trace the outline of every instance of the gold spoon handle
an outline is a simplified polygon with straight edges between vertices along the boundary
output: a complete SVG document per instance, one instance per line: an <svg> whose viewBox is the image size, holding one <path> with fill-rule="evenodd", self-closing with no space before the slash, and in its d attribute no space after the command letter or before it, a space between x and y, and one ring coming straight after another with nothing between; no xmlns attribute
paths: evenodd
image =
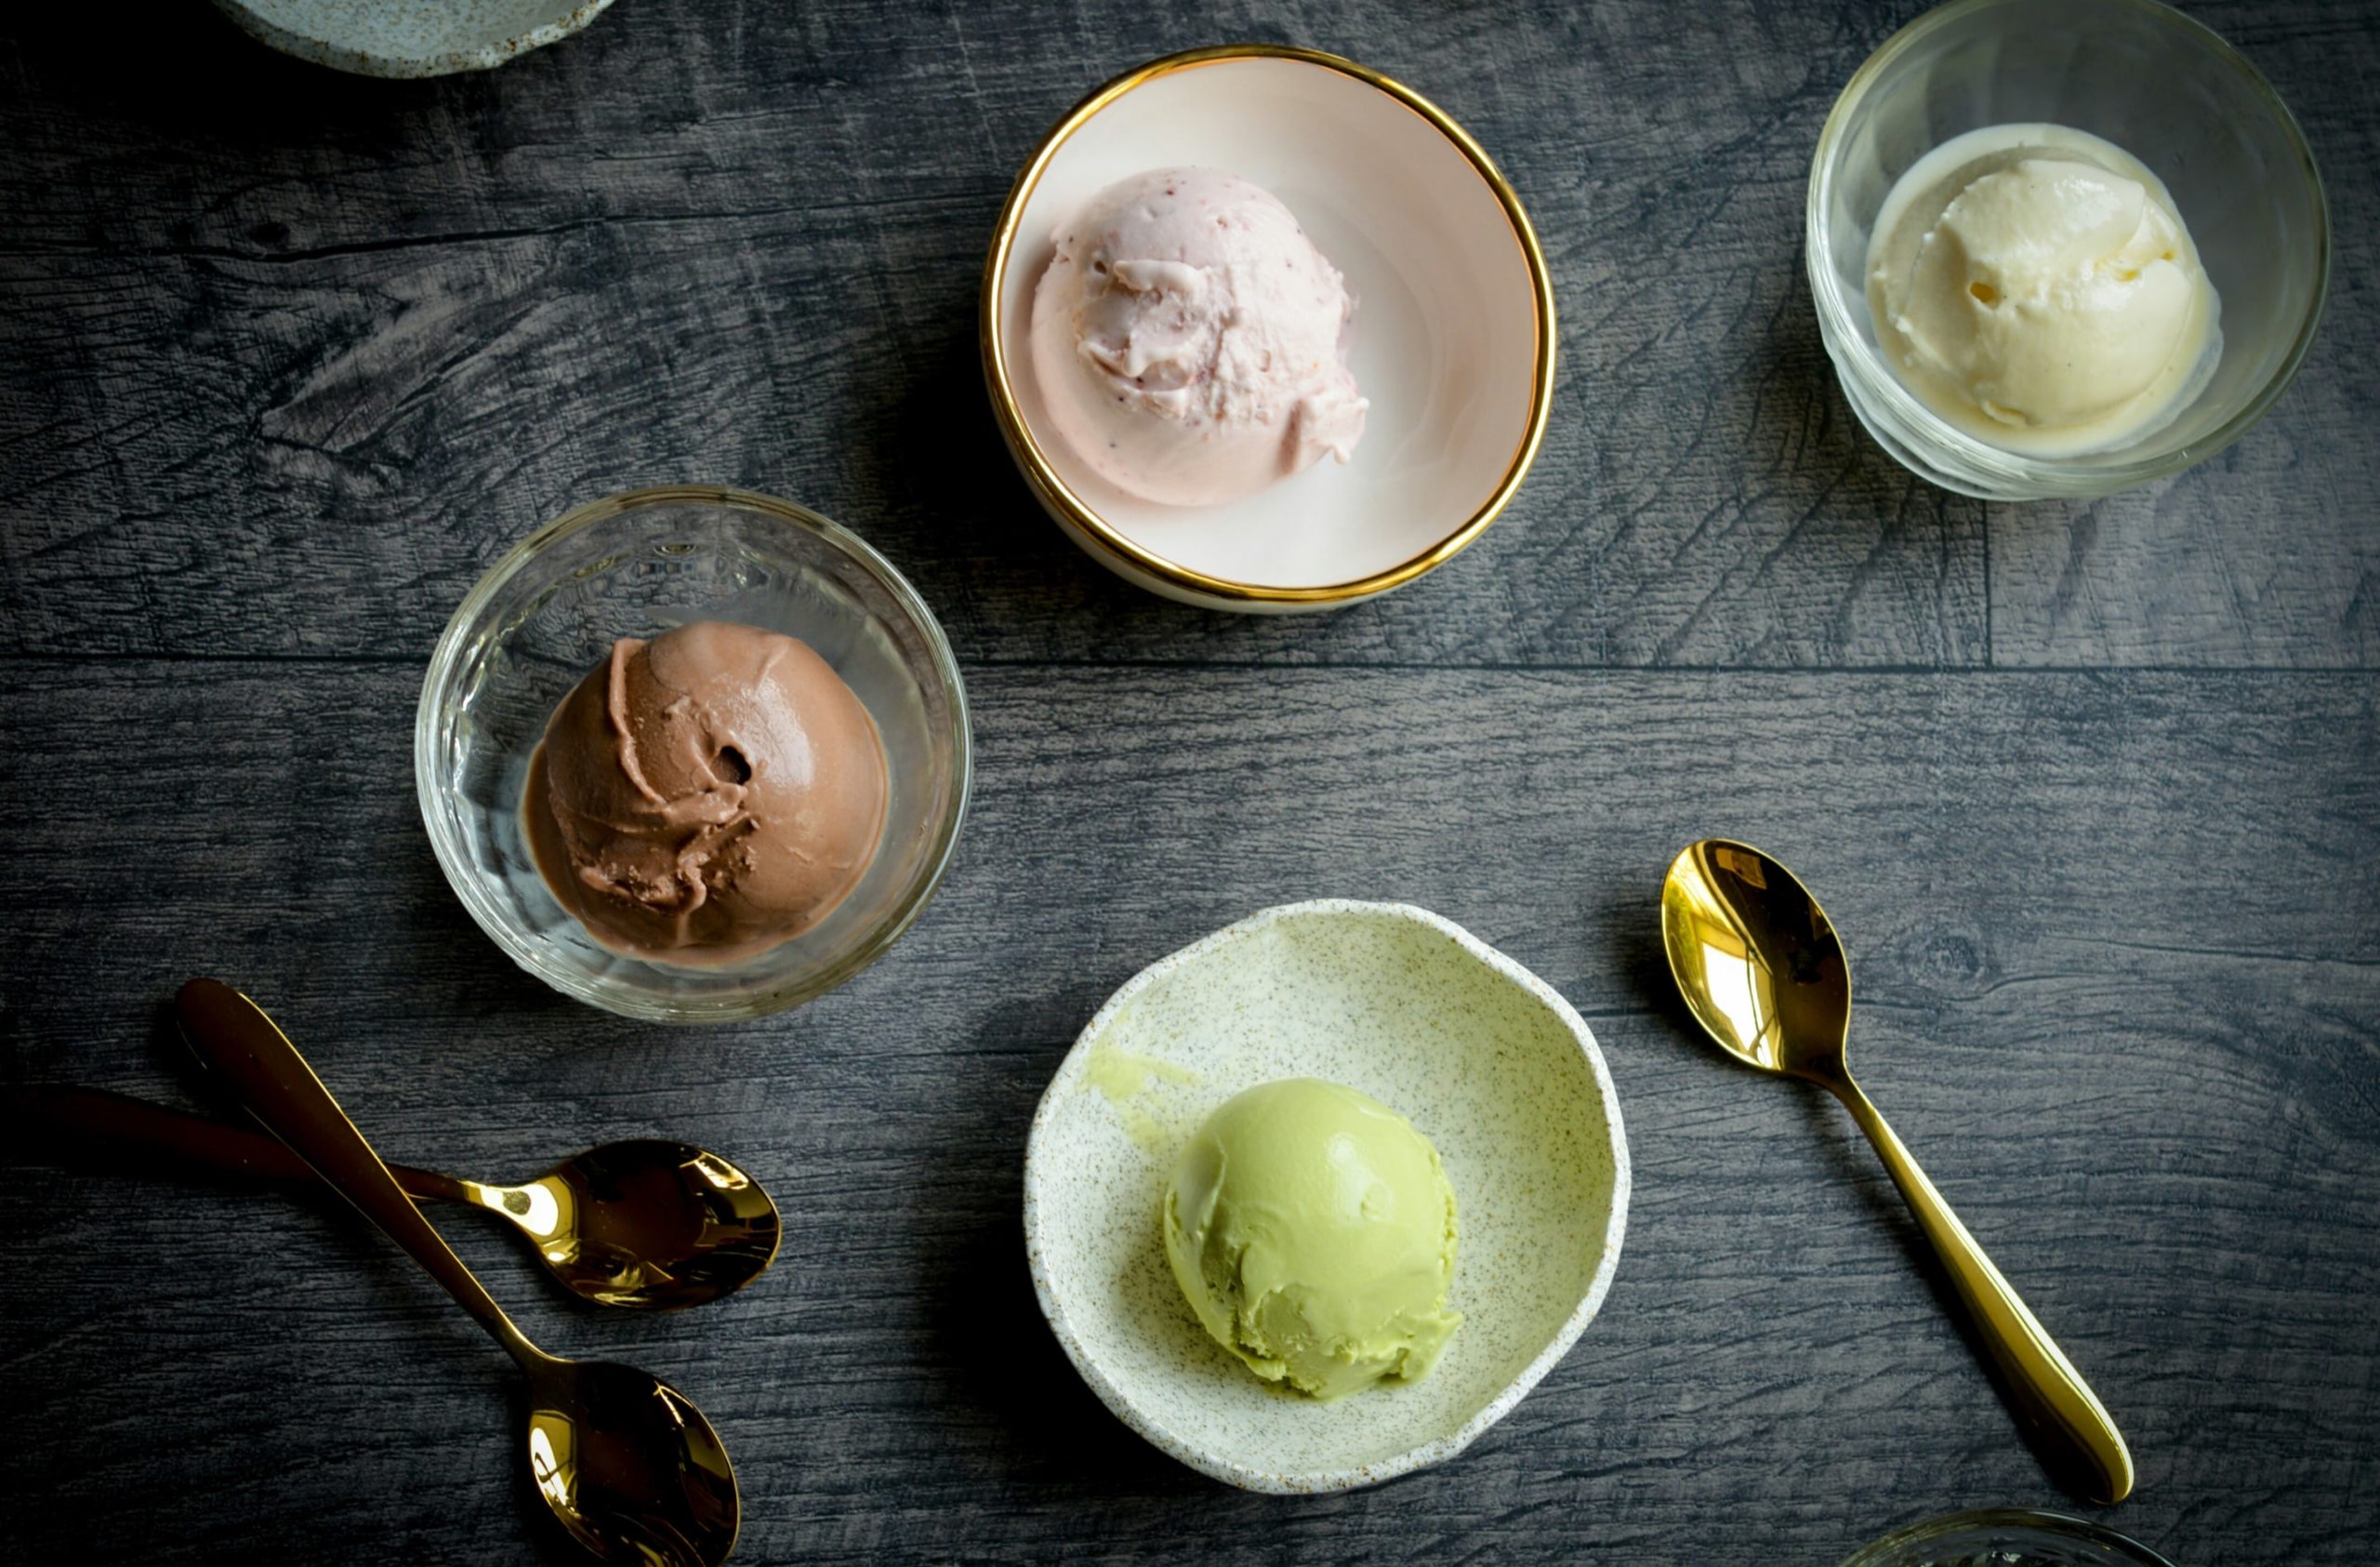
<svg viewBox="0 0 2380 1567"><path fill-rule="evenodd" d="M2122 1437L2097 1397L1956 1215L1862 1090L1846 1077L1827 1084L1842 1100L1872 1144L1949 1275L2003 1377L2004 1385L2054 1473L2071 1480L2092 1501L2109 1505L2123 1500L2133 1488L2135 1469Z"/></svg>
<svg viewBox="0 0 2380 1567"><path fill-rule="evenodd" d="M112 1164L119 1157L165 1156L164 1162L271 1180L315 1180L315 1171L287 1146L273 1136L108 1091L74 1085L37 1085L10 1090L5 1097L5 1120L44 1151L73 1162ZM390 1172L415 1201L462 1201L465 1194L454 1177L390 1163Z"/></svg>
<svg viewBox="0 0 2380 1567"><path fill-rule="evenodd" d="M262 1010L243 994L215 979L198 978L181 987L176 1005L184 1030L198 1052L219 1071L265 1124L431 1275L479 1324L523 1363L543 1359L420 1212L298 1050Z"/></svg>

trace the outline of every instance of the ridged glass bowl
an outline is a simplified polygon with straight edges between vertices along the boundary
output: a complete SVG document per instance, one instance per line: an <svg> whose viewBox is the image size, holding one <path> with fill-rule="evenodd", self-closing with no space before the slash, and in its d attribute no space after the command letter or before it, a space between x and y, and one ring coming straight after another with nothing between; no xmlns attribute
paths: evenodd
<svg viewBox="0 0 2380 1567"><path fill-rule="evenodd" d="M1820 133L1808 186L1805 259L1822 336L1855 414L1894 458L1930 482L1960 493L1997 499L2100 497L2182 471L2231 444L2267 412L2301 364L2320 319L2332 259L2327 205L2311 154L2294 120L2260 73L2212 31L2156 0L1957 0L1925 14L1886 42L1850 80ZM1903 386L1878 347L1866 297L1866 261L1872 223L1897 178L1931 150L1961 133L1995 124L2060 123L2112 140L2158 174L2171 192L2220 299L2221 357L2202 391L2173 421L2113 449L2054 459L2008 453L1949 425Z"/></svg>
<svg viewBox="0 0 2380 1567"><path fill-rule="evenodd" d="M580 506L510 551L461 604L434 652L417 710L415 757L418 802L441 867L471 915L519 964L565 994L626 1016L673 1023L748 1018L789 1007L840 984L881 955L916 918L934 891L954 849L970 790L972 747L966 697L954 657L930 610L903 577L859 537L797 504L720 487L674 486L631 492ZM824 921L786 943L732 965L700 968L631 959L597 944L550 894L529 851L520 813L529 761L558 702L626 636L645 637L705 618L740 622L797 636L819 652L866 706L884 742L891 787L883 838L859 885Z"/></svg>

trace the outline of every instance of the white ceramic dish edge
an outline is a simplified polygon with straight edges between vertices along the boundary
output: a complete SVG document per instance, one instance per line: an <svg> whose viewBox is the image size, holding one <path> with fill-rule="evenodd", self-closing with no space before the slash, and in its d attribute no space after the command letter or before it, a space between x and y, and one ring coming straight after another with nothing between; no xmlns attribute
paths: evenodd
<svg viewBox="0 0 2380 1567"><path fill-rule="evenodd" d="M1025 1176L1024 1220L1029 1269L1038 1305L1072 1364L1112 1413L1158 1449L1201 1473L1242 1489L1268 1494L1316 1494L1367 1487L1454 1458L1514 1409L1571 1348L1598 1313L1610 1286L1623 1245L1633 1183L1632 1164L1617 1090L1590 1028L1565 998L1531 972L1451 921L1413 904L1329 897L1269 907L1184 947L1144 968L1112 995L1078 1034L1038 1105L1028 1141ZM1334 913L1382 914L1406 919L1448 936L1471 957L1532 996L1560 1021L1579 1044L1608 1116L1613 1169L1611 1212L1602 1255L1584 1296L1541 1351L1489 1401L1451 1434L1360 1468L1287 1474L1255 1470L1183 1439L1130 1401L1083 1348L1053 1291L1041 1253L1034 1172L1043 1132L1062 1086L1071 1087L1067 1067L1087 1052L1132 1001L1177 969L1236 939L1288 917Z"/></svg>

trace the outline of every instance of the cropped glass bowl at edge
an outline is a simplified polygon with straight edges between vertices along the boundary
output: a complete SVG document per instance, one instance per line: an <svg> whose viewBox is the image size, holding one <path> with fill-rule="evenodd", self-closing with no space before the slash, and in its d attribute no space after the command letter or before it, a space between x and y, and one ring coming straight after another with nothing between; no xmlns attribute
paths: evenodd
<svg viewBox="0 0 2380 1567"><path fill-rule="evenodd" d="M796 1004L840 984L879 956L914 921L937 886L956 843L970 790L972 750L966 697L953 654L928 608L902 576L858 536L793 503L722 487L676 486L632 491L578 507L512 549L462 602L434 652L417 710L415 750L419 806L443 870L472 916L514 961L563 993L626 1016L670 1023L755 1017ZM883 839L860 885L820 924L761 955L717 969L662 964L622 956L596 944L551 896L529 854L519 814L528 761L556 704L625 636L647 637L702 618L742 622L799 636L828 661L867 707L883 738L892 783Z"/></svg>
<svg viewBox="0 0 2380 1567"><path fill-rule="evenodd" d="M2254 68L2211 30L2156 0L1953 0L1895 33L1852 77L1821 131L1812 166L1806 209L1806 265L1822 337L1852 408L1876 440L1910 471L1947 489L1992 500L2098 497L2177 472L2226 447L2260 418L2292 378L2315 335L2332 258L2327 206L2311 154L2293 116ZM2041 459L2003 451L1949 425L1901 385L1876 343L1864 287L1871 226L1896 179L1926 153L1958 134L1992 124L2060 123L2112 140L2156 171L2173 194L2220 298L2221 355L2210 383L2173 422L2118 448L2080 457Z"/></svg>
<svg viewBox="0 0 2380 1567"><path fill-rule="evenodd" d="M1857 1550L1840 1567L2173 1567L2166 1559L2128 1538L2083 1520L2031 1508L1995 1508L1963 1512L1931 1519L1901 1528Z"/></svg>

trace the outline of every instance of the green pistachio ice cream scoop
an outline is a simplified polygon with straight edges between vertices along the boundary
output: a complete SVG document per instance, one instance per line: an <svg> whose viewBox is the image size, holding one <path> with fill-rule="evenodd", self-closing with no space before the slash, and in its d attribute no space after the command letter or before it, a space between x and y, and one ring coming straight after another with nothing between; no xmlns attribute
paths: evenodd
<svg viewBox="0 0 2380 1567"><path fill-rule="evenodd" d="M1322 1399L1337 1398L1391 1375L1411 1381L1428 1374L1462 1318L1448 1308L1457 1242L1455 1198L1434 1146L1397 1112L1355 1090L1313 1079L1290 1079L1250 1088L1218 1108L1191 1140L1174 1169L1162 1209L1165 1242L1173 1274L1208 1333L1263 1378Z"/></svg>

